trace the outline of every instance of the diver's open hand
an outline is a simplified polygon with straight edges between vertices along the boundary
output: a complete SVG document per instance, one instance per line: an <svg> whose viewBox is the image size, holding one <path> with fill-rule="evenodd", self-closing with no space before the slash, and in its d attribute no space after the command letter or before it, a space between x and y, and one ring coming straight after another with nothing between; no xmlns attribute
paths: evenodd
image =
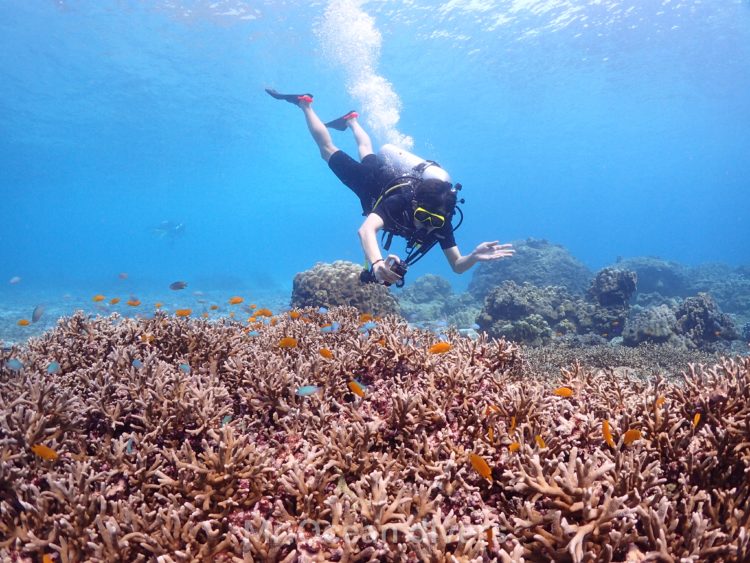
<svg viewBox="0 0 750 563"><path fill-rule="evenodd" d="M474 257L477 261L490 261L513 256L516 251L512 248L512 244L499 244L499 241L491 241L479 244L472 253Z"/></svg>

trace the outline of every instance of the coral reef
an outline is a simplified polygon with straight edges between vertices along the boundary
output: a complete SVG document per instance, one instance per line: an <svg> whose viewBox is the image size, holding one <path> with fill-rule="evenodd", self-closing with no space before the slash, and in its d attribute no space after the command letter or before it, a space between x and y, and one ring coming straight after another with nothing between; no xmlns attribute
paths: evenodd
<svg viewBox="0 0 750 563"><path fill-rule="evenodd" d="M640 310L627 320L623 333L623 343L630 346L635 346L643 342L660 343L669 342L672 346L711 350L740 337L732 318L720 311L716 303L708 294L701 293L696 296L688 298L674 308L664 305Z"/></svg>
<svg viewBox="0 0 750 563"><path fill-rule="evenodd" d="M454 294L450 283L442 277L432 274L427 274L416 279L413 283L408 285L400 292L396 292L402 315L411 322L418 326L426 328L443 328L440 326L472 327L481 310L481 304L469 292Z"/></svg>
<svg viewBox="0 0 750 563"><path fill-rule="evenodd" d="M291 303L293 307L316 307L353 306L361 311L378 315L385 315L399 312L398 302L385 286L373 283L361 283L359 277L362 270L362 266L346 261L336 261L331 264L323 263L316 264L312 269L297 274L294 279Z"/></svg>
<svg viewBox="0 0 750 563"><path fill-rule="evenodd" d="M177 319L159 313L151 319L87 318L82 313L62 320L52 332L0 354L0 552L3 560L41 560L43 554L60 561L504 561L747 561L750 557L750 443L746 421L750 418L750 358L722 359L712 366L686 365L680 380L666 380L655 370L633 377L617 369L588 369L578 363L531 378L519 348L502 340L464 339L454 332L437 348L433 333L412 329L394 317L367 322L349 306L322 313L312 308L274 317L267 324Z"/></svg>
<svg viewBox="0 0 750 563"><path fill-rule="evenodd" d="M656 293L663 297L684 297L690 295L690 278L688 268L676 262L653 257L634 257L625 259L619 259L614 267L635 272L637 276L638 284L637 291L639 295L645 294Z"/></svg>
<svg viewBox="0 0 750 563"><path fill-rule="evenodd" d="M594 336L597 343L620 335L628 310L627 302L620 304L612 296L619 292L620 300L628 293L616 284L628 285L630 278L626 272L606 271L593 281L589 294L614 302L613 306L604 306L577 295L572 295L563 287L549 286L541 288L528 283L521 285L508 281L495 288L485 299L484 306L477 320L478 325L495 338L504 338L533 345L548 344L551 339L571 334Z"/></svg>
<svg viewBox="0 0 750 563"><path fill-rule="evenodd" d="M547 286L561 286L574 294L581 294L588 288L592 275L589 269L576 259L562 246L553 244L545 240L531 238L524 241L514 241L513 245L516 252L512 259L483 263L476 268L469 286L470 293L480 300L485 298L494 287L498 286L504 281L513 281L520 284L526 282L540 287Z"/></svg>
<svg viewBox="0 0 750 563"><path fill-rule="evenodd" d="M637 277L636 273L631 271L613 268L605 268L597 273L588 290L588 296L598 304L605 307L614 307L627 309L630 300L636 289Z"/></svg>

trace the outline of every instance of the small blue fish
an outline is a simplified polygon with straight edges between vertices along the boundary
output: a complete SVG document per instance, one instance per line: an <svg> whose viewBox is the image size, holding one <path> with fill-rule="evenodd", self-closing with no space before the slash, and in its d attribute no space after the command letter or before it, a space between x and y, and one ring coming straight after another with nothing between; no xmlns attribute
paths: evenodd
<svg viewBox="0 0 750 563"><path fill-rule="evenodd" d="M179 365L179 369L186 374L191 372L191 367L186 363L180 363Z"/></svg>
<svg viewBox="0 0 750 563"><path fill-rule="evenodd" d="M133 451L133 444L134 442L132 436L128 441L126 447L126 452L127 454L131 454Z"/></svg>
<svg viewBox="0 0 750 563"><path fill-rule="evenodd" d="M377 323L372 321L370 321L359 327L359 332L364 333L365 333L374 328L377 327Z"/></svg>
<svg viewBox="0 0 750 563"><path fill-rule="evenodd" d="M320 308L319 306L318 312L321 314L326 314L328 311L329 310L325 307L321 306Z"/></svg>
<svg viewBox="0 0 750 563"><path fill-rule="evenodd" d="M224 426L230 423L232 419L232 415L227 415L222 418L221 426Z"/></svg>
<svg viewBox="0 0 750 563"><path fill-rule="evenodd" d="M297 389L295 393L298 396L309 396L314 394L322 389L320 386L310 385L306 385L308 386L303 386Z"/></svg>
<svg viewBox="0 0 750 563"><path fill-rule="evenodd" d="M52 374L57 373L60 371L60 366L58 362L57 361L53 361L48 365L46 370L48 374Z"/></svg>
<svg viewBox="0 0 750 563"><path fill-rule="evenodd" d="M15 371L19 371L24 367L22 362L16 358L12 358L12 359L7 360L6 365L10 370Z"/></svg>
<svg viewBox="0 0 750 563"><path fill-rule="evenodd" d="M143 362L142 361L138 359L134 359L132 362L132 366L137 369L141 368L143 366Z"/></svg>
<svg viewBox="0 0 750 563"><path fill-rule="evenodd" d="M476 323L475 323L470 327L475 330L480 330L481 327Z"/></svg>
<svg viewBox="0 0 750 563"><path fill-rule="evenodd" d="M260 336L260 333L258 331L254 330L250 332L249 331L248 336L254 337L256 337Z"/></svg>
<svg viewBox="0 0 750 563"><path fill-rule="evenodd" d="M340 323L339 322L335 322L330 325L324 326L319 330L323 333L330 333L335 332L339 329L340 325Z"/></svg>

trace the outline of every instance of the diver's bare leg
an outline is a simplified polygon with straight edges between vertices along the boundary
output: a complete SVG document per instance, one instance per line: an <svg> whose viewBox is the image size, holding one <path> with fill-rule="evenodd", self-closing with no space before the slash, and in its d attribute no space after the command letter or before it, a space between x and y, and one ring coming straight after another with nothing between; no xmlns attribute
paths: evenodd
<svg viewBox="0 0 750 563"><path fill-rule="evenodd" d="M298 104L304 113L308 129L317 145L320 151L321 157L327 162L333 154L339 150L333 143L330 133L324 124L313 110L310 103L300 99Z"/></svg>
<svg viewBox="0 0 750 563"><path fill-rule="evenodd" d="M347 124L353 133L358 149L359 157L361 161L366 156L373 154L373 148L371 140L369 136L364 129L360 126L356 117L347 120Z"/></svg>

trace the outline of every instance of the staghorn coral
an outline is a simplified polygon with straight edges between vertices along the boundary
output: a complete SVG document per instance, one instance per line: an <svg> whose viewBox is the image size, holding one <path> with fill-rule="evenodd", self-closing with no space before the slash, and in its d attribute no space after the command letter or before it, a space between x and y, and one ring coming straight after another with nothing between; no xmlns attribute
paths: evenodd
<svg viewBox="0 0 750 563"><path fill-rule="evenodd" d="M23 346L0 352L0 558L37 561L45 553L60 561L461 561L624 561L744 561L750 556L750 357L718 358L706 365L687 363L698 356L652 348L635 358L620 357L618 350L604 346L596 368L584 348L546 355L482 335L472 341L448 330L451 349L441 355L428 352L436 336L389 317L363 331L357 310L347 307L324 313L309 308L253 327L255 337L240 322L174 319L158 313L153 319L88 318L81 314L61 320L55 329ZM484 478L474 469L468 454L480 455L491 469ZM31 449L39 443L56 450L58 459L45 459ZM300 397L295 391L306 384L321 387L318 393ZM63 366L59 373L46 374L45 365L53 358ZM365 397L352 394L347 382L360 380ZM9 358L19 358L25 366L18 372L7 367ZM604 419L612 430L611 446L601 433ZM296 338L296 347L279 347L284 336ZM341 325L335 332L319 330L334 320ZM620 368L631 360L638 373ZM156 335L151 342L140 339L143 332ZM571 390L559 396L552 391L562 386Z"/></svg>

